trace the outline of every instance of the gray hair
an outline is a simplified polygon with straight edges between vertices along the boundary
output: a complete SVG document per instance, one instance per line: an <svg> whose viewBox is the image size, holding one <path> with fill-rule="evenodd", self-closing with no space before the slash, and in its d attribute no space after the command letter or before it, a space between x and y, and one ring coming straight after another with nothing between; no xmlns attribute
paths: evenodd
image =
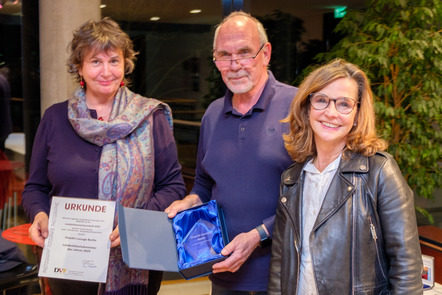
<svg viewBox="0 0 442 295"><path fill-rule="evenodd" d="M215 33L214 34L213 45L213 49L215 49L216 42L219 31L222 25L232 18L240 16L243 17L247 18L253 21L255 24L259 34L260 44L262 45L268 42L268 38L265 30L264 27L260 21L248 13L241 11L234 11L223 19L216 27Z"/></svg>

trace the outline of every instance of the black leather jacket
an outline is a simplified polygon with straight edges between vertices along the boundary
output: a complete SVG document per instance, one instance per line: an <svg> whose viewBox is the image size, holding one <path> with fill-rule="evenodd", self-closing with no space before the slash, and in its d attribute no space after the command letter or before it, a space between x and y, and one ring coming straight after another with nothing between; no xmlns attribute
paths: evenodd
<svg viewBox="0 0 442 295"><path fill-rule="evenodd" d="M402 175L392 156L386 153L378 153L370 158L354 153L347 159L342 158L337 171L331 183L310 236L310 249L318 294L336 295L351 294L422 294L422 261L417 228L413 194ZM301 246L301 205L304 177L303 168L306 163L295 163L282 174L281 191L273 233L273 240L269 287L269 294L297 295Z"/></svg>

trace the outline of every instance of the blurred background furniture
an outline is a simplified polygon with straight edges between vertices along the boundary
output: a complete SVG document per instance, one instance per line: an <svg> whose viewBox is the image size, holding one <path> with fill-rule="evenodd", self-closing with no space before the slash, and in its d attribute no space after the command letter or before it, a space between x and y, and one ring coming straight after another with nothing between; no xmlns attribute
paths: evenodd
<svg viewBox="0 0 442 295"><path fill-rule="evenodd" d="M0 292L4 295L28 295L40 292L39 284L38 271L37 265L29 262L23 253L14 242L12 242L4 238L4 231L0 231L2 235L0 238ZM13 236L13 233L6 233L6 235Z"/></svg>

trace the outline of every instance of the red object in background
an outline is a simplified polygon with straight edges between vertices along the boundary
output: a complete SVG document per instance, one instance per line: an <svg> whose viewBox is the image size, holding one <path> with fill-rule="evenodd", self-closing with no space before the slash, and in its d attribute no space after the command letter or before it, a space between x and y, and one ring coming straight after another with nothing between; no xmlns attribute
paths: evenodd
<svg viewBox="0 0 442 295"><path fill-rule="evenodd" d="M419 226L418 229L419 235L422 254L428 255L434 257L434 281L442 285L442 229L430 225L428 226Z"/></svg>
<svg viewBox="0 0 442 295"><path fill-rule="evenodd" d="M4 152L0 150L0 209L4 209L5 202L8 202L10 197L17 193L17 203L21 203L21 194L23 190L24 186L24 181L20 179L16 176L15 172L25 167L25 164L23 162L15 161L10 161L7 157Z"/></svg>
<svg viewBox="0 0 442 295"><path fill-rule="evenodd" d="M2 232L2 236L3 238L12 242L23 244L32 245L36 245L29 237L29 228L31 224L27 222L27 224L20 225L13 227L9 228Z"/></svg>
<svg viewBox="0 0 442 295"><path fill-rule="evenodd" d="M7 200L8 196L10 179L12 174L13 169L12 165L4 153L0 150L0 209L3 209L4 205Z"/></svg>

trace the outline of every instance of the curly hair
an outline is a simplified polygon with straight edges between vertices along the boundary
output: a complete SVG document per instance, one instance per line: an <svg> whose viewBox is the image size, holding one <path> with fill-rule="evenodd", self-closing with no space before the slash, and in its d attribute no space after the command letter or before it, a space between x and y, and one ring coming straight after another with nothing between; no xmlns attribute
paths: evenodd
<svg viewBox="0 0 442 295"><path fill-rule="evenodd" d="M133 43L130 38L120 27L116 22L107 17L106 17L98 21L90 20L83 24L74 31L73 38L68 47L70 50L70 55L66 63L68 68L68 72L75 76L75 81L78 82L82 79L79 74L79 70L81 67L85 56L92 50L98 53L105 51L118 49L122 50L124 59L125 75L131 74L135 66L136 54L133 48ZM126 77L125 79L126 86L129 82Z"/></svg>
<svg viewBox="0 0 442 295"><path fill-rule="evenodd" d="M372 155L387 148L387 143L376 135L374 104L373 103L373 96L367 76L359 67L342 59L335 59L329 63L318 68L308 75L301 84L297 93L291 104L288 116L280 122L289 123L289 132L283 135L285 146L289 154L295 162L303 162L309 157L318 155L317 154L313 130L309 122L310 107L309 94L319 91L334 81L340 78L349 78L355 80L358 86L358 104L357 113L355 119L356 125L351 129L346 138L346 144L343 155L345 158L345 151L352 151L368 156Z"/></svg>

